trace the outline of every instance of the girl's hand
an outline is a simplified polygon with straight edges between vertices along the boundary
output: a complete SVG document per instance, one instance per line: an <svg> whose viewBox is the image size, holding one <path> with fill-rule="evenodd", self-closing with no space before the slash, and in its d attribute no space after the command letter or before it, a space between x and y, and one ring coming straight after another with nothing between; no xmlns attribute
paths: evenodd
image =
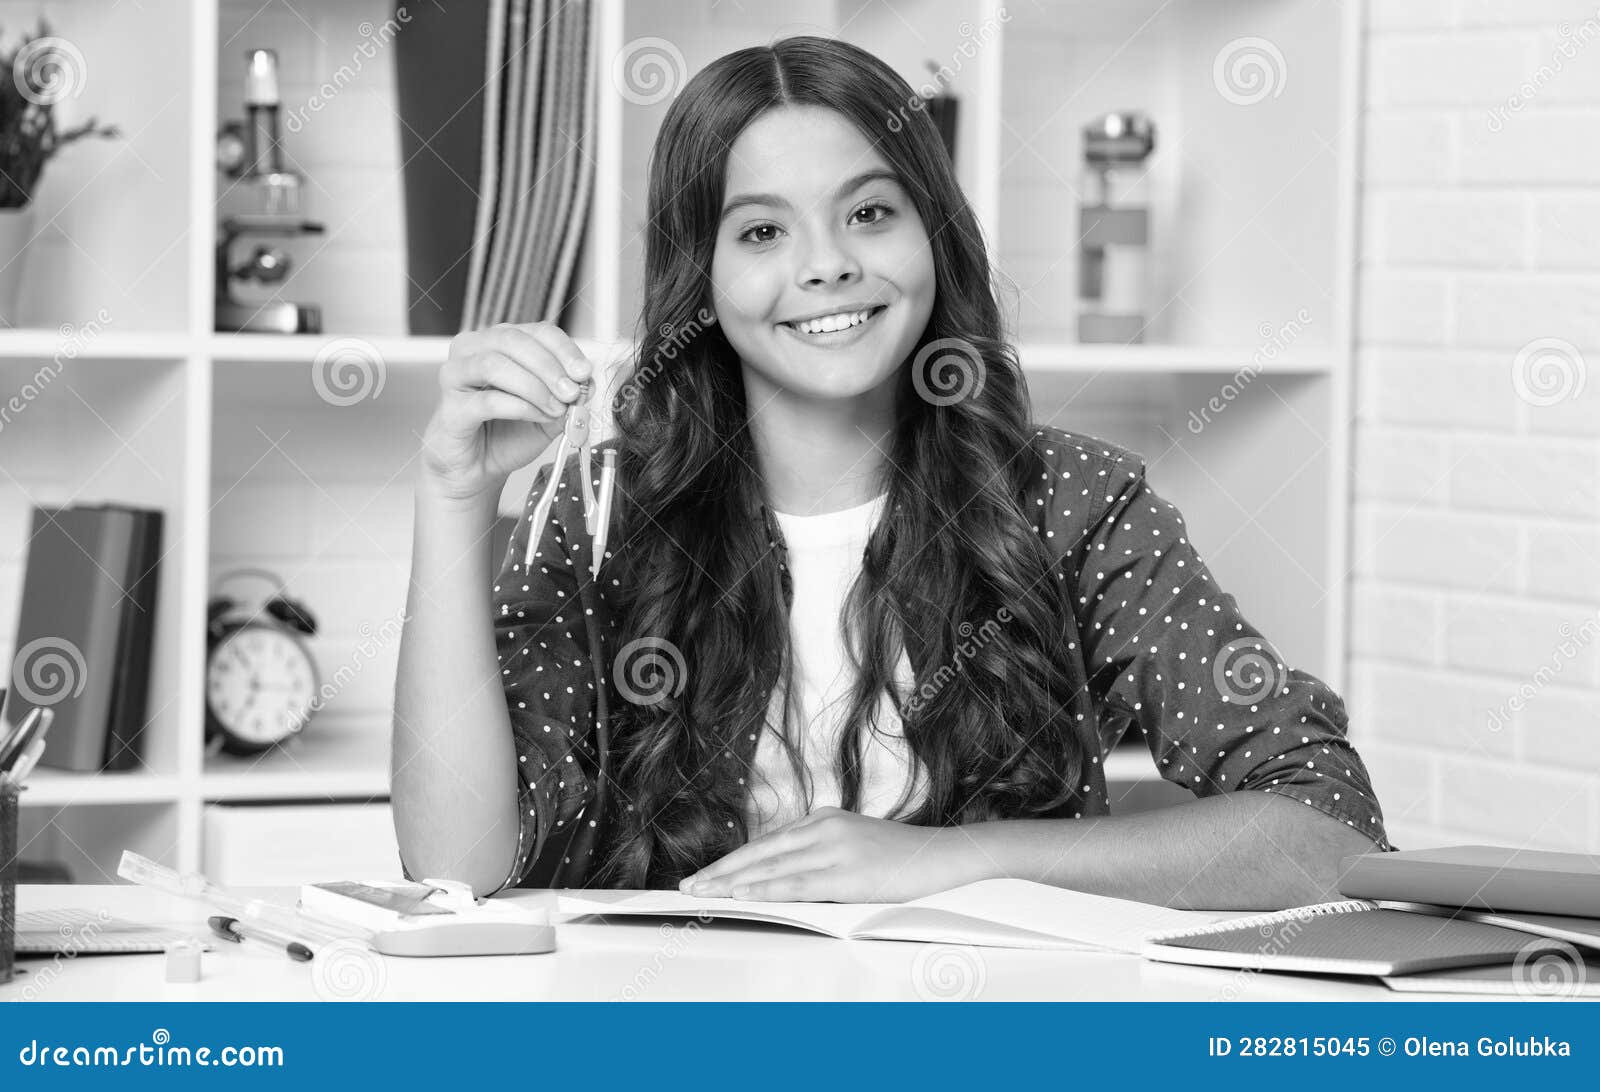
<svg viewBox="0 0 1600 1092"><path fill-rule="evenodd" d="M573 341L554 323L503 324L459 334L450 341L447 360L440 370L441 399L423 434L420 473L430 487L451 500L475 500L493 492L496 499L511 473L531 462L562 430L568 407L580 395L579 383L592 377L592 367Z"/></svg>
<svg viewBox="0 0 1600 1092"><path fill-rule="evenodd" d="M836 807L822 807L731 852L680 883L680 890L691 895L767 901L901 902L976 881L992 874L978 849L959 827L933 828L865 816Z"/></svg>

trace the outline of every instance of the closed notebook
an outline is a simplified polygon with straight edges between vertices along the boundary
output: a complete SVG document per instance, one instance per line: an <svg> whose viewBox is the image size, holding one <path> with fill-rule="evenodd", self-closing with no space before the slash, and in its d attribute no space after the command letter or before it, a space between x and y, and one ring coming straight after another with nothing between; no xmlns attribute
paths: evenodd
<svg viewBox="0 0 1600 1092"><path fill-rule="evenodd" d="M1564 1000L1574 998L1600 998L1600 955L1580 954L1575 950L1564 955L1549 955L1494 965L1455 968L1401 976L1383 976L1381 980L1391 991L1411 993L1476 994L1533 999Z"/></svg>
<svg viewBox="0 0 1600 1092"><path fill-rule="evenodd" d="M1600 856L1480 845L1466 845L1354 856L1345 858L1338 892L1351 899L1404 901L1493 911L1600 917Z"/></svg>
<svg viewBox="0 0 1600 1092"><path fill-rule="evenodd" d="M698 897L665 890L558 890L558 911L570 915L712 917L786 925L844 939L930 941L981 946L1089 951L1103 950L1138 953L1147 932L1210 923L1236 912L1187 911L1096 895L1018 879L983 880L900 904L768 902Z"/></svg>
<svg viewBox="0 0 1600 1092"><path fill-rule="evenodd" d="M178 923L150 923L106 915L103 911L71 908L54 908L44 910L18 911L15 929L15 951L18 956L47 956L61 954L71 958L86 954L161 953L176 940L193 939L205 950L215 950L215 944L195 929Z"/></svg>
<svg viewBox="0 0 1600 1092"><path fill-rule="evenodd" d="M1405 903L1383 904L1369 900L1348 900L1296 908L1189 929L1150 935L1142 955L1157 961L1233 968L1373 976L1400 975L1454 967L1508 963L1545 951L1562 951L1562 942L1513 929L1451 917L1452 909Z"/></svg>

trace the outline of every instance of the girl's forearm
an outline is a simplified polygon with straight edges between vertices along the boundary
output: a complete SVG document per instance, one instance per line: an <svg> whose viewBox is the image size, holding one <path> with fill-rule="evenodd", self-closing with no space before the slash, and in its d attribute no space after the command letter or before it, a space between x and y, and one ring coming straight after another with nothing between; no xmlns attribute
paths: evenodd
<svg viewBox="0 0 1600 1092"><path fill-rule="evenodd" d="M1114 897L1185 909L1270 910L1337 900L1338 865L1344 856L1376 850L1371 840L1326 814L1275 793L1238 791L1148 812L1081 819L999 820L948 828L947 852L961 862L961 873L972 879L1013 877Z"/></svg>
<svg viewBox="0 0 1600 1092"><path fill-rule="evenodd" d="M495 889L506 879L518 839L514 746L493 636L489 534L495 517L496 497L469 503L438 497L420 480L416 492L412 569L396 680L391 783L395 827L402 860L412 876L456 879L470 884L477 895Z"/></svg>

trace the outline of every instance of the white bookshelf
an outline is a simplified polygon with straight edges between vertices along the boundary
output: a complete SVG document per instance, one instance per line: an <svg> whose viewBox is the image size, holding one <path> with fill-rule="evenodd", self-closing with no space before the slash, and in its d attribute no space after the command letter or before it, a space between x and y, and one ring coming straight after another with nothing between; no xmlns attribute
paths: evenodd
<svg viewBox="0 0 1600 1092"><path fill-rule="evenodd" d="M83 51L88 80L61 117L120 125L122 142L84 141L47 166L15 329L0 330L0 388L6 399L60 366L0 431L0 639L10 663L29 505L120 499L161 507L167 516L143 771L87 776L40 770L24 798L24 858L63 858L80 881L107 882L125 846L185 869L206 861L204 810L215 804L380 803L386 799L393 646L370 659L289 750L252 761L206 757L203 747L204 610L216 574L243 564L278 571L323 623L313 646L326 679L348 660L363 631L403 607L410 538L409 469L449 339L407 336L400 184L387 56L380 56L299 134L285 134L287 155L310 180L306 213L329 224L326 236L284 243L298 264L281 297L322 305L327 335L284 337L212 332L213 245L220 192L213 143L221 119L239 116L244 49L267 45L284 57L284 100L307 96L358 44L358 26L390 17L385 0L334 0L292 8L274 0L80 0L50 13L53 29ZM951 63L977 37L948 88L961 97L957 169L1006 283L1004 301L1041 420L1104 436L1145 453L1155 487L1185 510L1194 542L1245 611L1293 661L1343 686L1351 316L1361 7L1300 0L1090 0L1005 6L989 0L809 0L773 5L706 0L600 0L598 181L569 329L597 361L625 355L639 299L646 160L667 104L634 106L611 85L609 58L638 37L665 37L683 53L690 74L721 53L784 33L836 33L884 56L916 87L928 81L925 59ZM1134 347L1073 344L1078 128L1108 108L1149 110L1159 126L1151 179L1159 338ZM1212 84L1216 53L1241 37L1270 38L1286 59L1281 94L1249 107L1225 101ZM317 397L309 378L319 352L335 338L359 338L383 364L379 396L338 408ZM1197 436L1189 417L1261 355L1263 335L1303 310L1310 318ZM1113 782L1157 780L1147 753L1118 751L1104 759ZM0 22L9 40L34 18L33 5L0 0ZM528 472L508 483L505 505L518 507Z"/></svg>

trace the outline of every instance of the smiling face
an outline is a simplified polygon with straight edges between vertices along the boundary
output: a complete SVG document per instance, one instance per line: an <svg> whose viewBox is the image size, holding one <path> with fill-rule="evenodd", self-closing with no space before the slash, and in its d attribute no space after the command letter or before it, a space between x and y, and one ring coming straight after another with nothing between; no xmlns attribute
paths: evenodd
<svg viewBox="0 0 1600 1092"><path fill-rule="evenodd" d="M742 360L748 404L754 408L782 396L820 401L854 399L893 391L893 379L925 330L935 298L935 274L929 238L913 203L886 161L844 117L826 108L785 106L767 112L741 132L729 155L723 209L712 263L713 307L725 336ZM802 322L823 315L820 325Z"/></svg>

